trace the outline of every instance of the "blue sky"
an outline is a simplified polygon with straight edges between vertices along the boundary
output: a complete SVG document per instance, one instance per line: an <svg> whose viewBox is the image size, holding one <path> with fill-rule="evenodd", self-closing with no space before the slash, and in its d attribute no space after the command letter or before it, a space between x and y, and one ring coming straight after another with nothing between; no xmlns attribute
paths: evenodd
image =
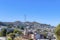
<svg viewBox="0 0 60 40"><path fill-rule="evenodd" d="M28 16L26 18L27 21L35 21L40 23L44 23L54 25L55 26L60 23L60 1L58 0L0 0L0 21L6 22L4 21L8 22L9 21L19 21L17 20L22 21L24 21L24 15Z"/></svg>

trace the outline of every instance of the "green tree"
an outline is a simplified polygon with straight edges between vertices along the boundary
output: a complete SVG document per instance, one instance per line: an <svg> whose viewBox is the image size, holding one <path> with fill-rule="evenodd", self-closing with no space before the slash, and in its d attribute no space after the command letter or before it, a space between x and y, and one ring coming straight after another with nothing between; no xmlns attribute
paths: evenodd
<svg viewBox="0 0 60 40"><path fill-rule="evenodd" d="M7 25L9 27L7 28L12 28L13 24L12 23Z"/></svg>
<svg viewBox="0 0 60 40"><path fill-rule="evenodd" d="M57 40L60 40L60 23L55 29L55 34L57 38Z"/></svg>
<svg viewBox="0 0 60 40"><path fill-rule="evenodd" d="M24 27L22 25L21 30L24 30Z"/></svg>
<svg viewBox="0 0 60 40"><path fill-rule="evenodd" d="M16 29L15 28L14 33L22 34L22 32Z"/></svg>
<svg viewBox="0 0 60 40"><path fill-rule="evenodd" d="M10 37L8 38L6 39L8 40L12 40L12 38Z"/></svg>
<svg viewBox="0 0 60 40"><path fill-rule="evenodd" d="M15 33L12 33L8 34L11 39L13 40L15 37Z"/></svg>
<svg viewBox="0 0 60 40"><path fill-rule="evenodd" d="M7 31L4 27L1 32L3 36L6 36L6 33Z"/></svg>
<svg viewBox="0 0 60 40"><path fill-rule="evenodd" d="M0 33L0 37L3 36L1 31Z"/></svg>
<svg viewBox="0 0 60 40"><path fill-rule="evenodd" d="M14 33L20 32L16 29L14 29Z"/></svg>

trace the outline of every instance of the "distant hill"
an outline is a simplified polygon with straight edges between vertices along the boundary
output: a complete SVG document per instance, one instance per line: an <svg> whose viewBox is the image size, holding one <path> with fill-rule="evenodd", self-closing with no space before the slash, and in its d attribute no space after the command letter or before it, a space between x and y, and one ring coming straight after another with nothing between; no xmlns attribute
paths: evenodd
<svg viewBox="0 0 60 40"><path fill-rule="evenodd" d="M0 26L6 26L11 25L12 27L15 26L15 27L18 26L22 26L26 27L27 26L31 28L42 28L46 27L50 28L51 26L51 28L55 27L47 24L44 24L36 22L26 22L16 21L14 22L0 22Z"/></svg>

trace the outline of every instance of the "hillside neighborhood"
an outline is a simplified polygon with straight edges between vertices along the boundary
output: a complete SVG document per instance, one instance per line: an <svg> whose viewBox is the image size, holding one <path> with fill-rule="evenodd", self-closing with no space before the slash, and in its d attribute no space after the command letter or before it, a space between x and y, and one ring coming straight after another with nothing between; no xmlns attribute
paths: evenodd
<svg viewBox="0 0 60 40"><path fill-rule="evenodd" d="M51 40L55 40L56 38L54 31L55 27L47 24L44 24L36 22L24 22L17 21L13 22L0 22L0 40L2 37L2 40L44 40L42 39Z"/></svg>

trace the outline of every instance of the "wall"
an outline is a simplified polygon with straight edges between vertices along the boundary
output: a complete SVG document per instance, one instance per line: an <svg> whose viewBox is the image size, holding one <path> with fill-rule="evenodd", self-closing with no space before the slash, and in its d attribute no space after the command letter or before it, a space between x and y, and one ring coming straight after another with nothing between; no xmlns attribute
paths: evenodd
<svg viewBox="0 0 60 40"><path fill-rule="evenodd" d="M0 37L0 40L6 40L6 37Z"/></svg>

